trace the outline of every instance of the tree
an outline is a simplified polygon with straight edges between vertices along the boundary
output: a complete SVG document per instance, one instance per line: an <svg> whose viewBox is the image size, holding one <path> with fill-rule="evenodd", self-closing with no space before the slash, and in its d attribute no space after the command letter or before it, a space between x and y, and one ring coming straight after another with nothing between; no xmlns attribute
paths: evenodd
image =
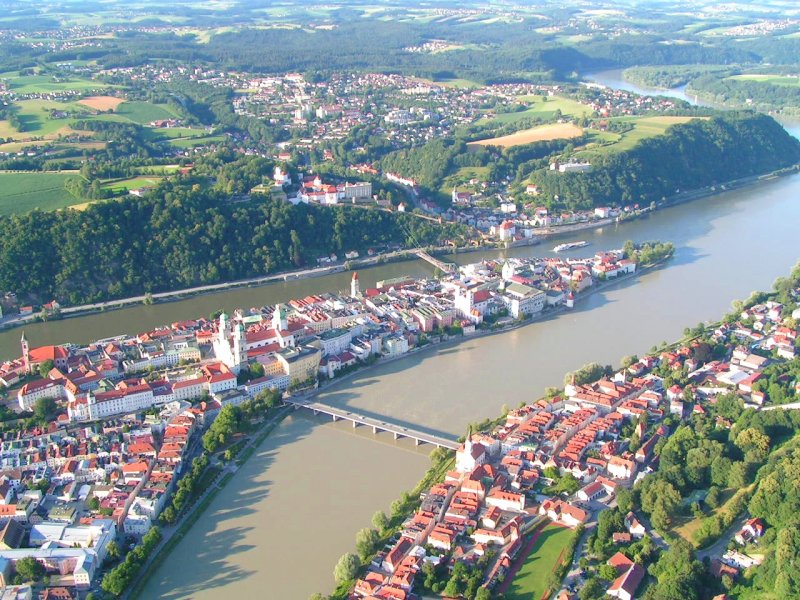
<svg viewBox="0 0 800 600"><path fill-rule="evenodd" d="M477 591L475 596L475 600L491 600L491 593L488 589L484 587L480 587Z"/></svg>
<svg viewBox="0 0 800 600"><path fill-rule="evenodd" d="M340 584L354 579L360 567L359 557L355 554L351 553L346 553L340 558L335 567L333 572L336 583Z"/></svg>
<svg viewBox="0 0 800 600"><path fill-rule="evenodd" d="M721 491L719 487L715 486L711 486L709 489L704 501L711 509L716 508L720 505L721 497Z"/></svg>
<svg viewBox="0 0 800 600"><path fill-rule="evenodd" d="M379 510L373 515L372 520L372 524L378 531L383 532L387 530L390 524L389 518L384 512Z"/></svg>
<svg viewBox="0 0 800 600"><path fill-rule="evenodd" d="M49 373L55 366L53 360L48 359L39 364L38 372L43 379L47 378Z"/></svg>
<svg viewBox="0 0 800 600"><path fill-rule="evenodd" d="M617 492L617 505L622 513L626 514L633 509L633 492L628 488L624 488L620 486Z"/></svg>
<svg viewBox="0 0 800 600"><path fill-rule="evenodd" d="M732 463L729 474L729 482L728 480L729 487L738 488L744 487L749 484L750 476L750 469L747 463L742 461L738 461L733 463Z"/></svg>
<svg viewBox="0 0 800 600"><path fill-rule="evenodd" d="M585 585L581 589L578 595L580 600L593 600L602 598L605 593L606 586L601 579L597 577L593 577L587 581ZM610 565L601 565L605 567Z"/></svg>
<svg viewBox="0 0 800 600"><path fill-rule="evenodd" d="M598 573L600 577L608 581L614 581L618 575L615 567L611 565L607 564L603 564L599 566Z"/></svg>
<svg viewBox="0 0 800 600"><path fill-rule="evenodd" d="M769 452L771 442L769 436L755 428L751 427L743 430L736 436L735 445L740 448L745 455L747 462L760 462L764 460Z"/></svg>
<svg viewBox="0 0 800 600"><path fill-rule="evenodd" d="M364 560L373 553L377 547L380 541L380 535L375 529L367 528L363 528L357 533L356 540L356 547L359 554Z"/></svg>
<svg viewBox="0 0 800 600"><path fill-rule="evenodd" d="M114 559L118 559L121 555L121 551L118 544L115 540L111 540L107 546L107 554L110 558Z"/></svg>
<svg viewBox="0 0 800 600"><path fill-rule="evenodd" d="M775 591L780 598L796 598L800 593L800 573L796 567L800 562L800 528L793 526L778 531L775 554L776 570Z"/></svg>
<svg viewBox="0 0 800 600"><path fill-rule="evenodd" d="M45 424L49 422L59 409L54 398L39 398L34 405L34 418L41 424Z"/></svg>
<svg viewBox="0 0 800 600"><path fill-rule="evenodd" d="M89 509L95 511L99 509L100 505L100 501L98 497L94 496L93 496L88 500L87 505Z"/></svg>
<svg viewBox="0 0 800 600"><path fill-rule="evenodd" d="M25 557L16 562L16 571L25 582L38 581L45 575L45 567L35 559L31 557Z"/></svg>

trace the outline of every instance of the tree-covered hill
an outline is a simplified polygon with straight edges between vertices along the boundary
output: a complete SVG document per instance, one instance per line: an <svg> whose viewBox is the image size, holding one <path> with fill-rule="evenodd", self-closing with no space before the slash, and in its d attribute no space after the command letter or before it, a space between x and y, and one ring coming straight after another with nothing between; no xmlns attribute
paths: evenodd
<svg viewBox="0 0 800 600"><path fill-rule="evenodd" d="M75 304L257 276L298 267L315 266L317 257L354 250L362 253L371 248L394 244L434 243L458 234L461 226L437 224L408 215L350 207L323 207L301 204L297 206L266 198L240 203L229 203L227 194L169 182L162 185L153 199L127 199L90 205L85 211L34 212L0 219L0 289L16 291L23 298L43 301L54 297L64 303Z"/></svg>
<svg viewBox="0 0 800 600"><path fill-rule="evenodd" d="M800 142L769 116L747 112L737 112L706 119L699 119L670 127L664 135L643 140L628 151L595 156L592 160L594 170L590 173L563 173L542 169L531 174L545 200L558 195L560 203L572 208L587 208L598 205L658 201L675 193L723 183L731 180L772 171L800 162Z"/></svg>

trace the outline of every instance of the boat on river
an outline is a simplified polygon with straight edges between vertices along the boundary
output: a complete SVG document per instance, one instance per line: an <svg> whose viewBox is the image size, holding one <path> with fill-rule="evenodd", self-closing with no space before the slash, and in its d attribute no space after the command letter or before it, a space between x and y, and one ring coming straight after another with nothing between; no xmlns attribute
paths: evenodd
<svg viewBox="0 0 800 600"><path fill-rule="evenodd" d="M559 252L567 250L573 250L571 249L581 248L589 245L588 241L579 241L575 242L571 242L557 245L553 249L554 252Z"/></svg>

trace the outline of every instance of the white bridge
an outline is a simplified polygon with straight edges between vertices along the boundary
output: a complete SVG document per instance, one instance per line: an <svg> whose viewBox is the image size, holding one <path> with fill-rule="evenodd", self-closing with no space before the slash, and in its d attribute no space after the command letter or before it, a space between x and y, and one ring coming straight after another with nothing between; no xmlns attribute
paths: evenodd
<svg viewBox="0 0 800 600"><path fill-rule="evenodd" d="M416 445L425 443L453 450L459 448L459 443L451 439L404 427L324 404L301 398L284 398L285 403L294 405L296 410L303 408L310 410L315 414L325 414L331 416L334 422L341 420L350 421L354 428L360 425L371 427L375 434L381 431L393 433L395 439L406 438L413 439Z"/></svg>
<svg viewBox="0 0 800 600"><path fill-rule="evenodd" d="M458 265L442 261L421 250L416 252L416 255L421 259L438 268L443 272L448 273L454 273L458 271Z"/></svg>

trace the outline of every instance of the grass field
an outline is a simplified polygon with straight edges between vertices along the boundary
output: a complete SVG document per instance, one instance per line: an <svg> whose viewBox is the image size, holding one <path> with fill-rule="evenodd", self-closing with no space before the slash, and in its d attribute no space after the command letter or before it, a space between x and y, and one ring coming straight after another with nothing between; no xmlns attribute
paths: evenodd
<svg viewBox="0 0 800 600"><path fill-rule="evenodd" d="M25 129L14 138L21 139L33 136L48 136L53 135L60 130L67 128L73 121L69 119L52 119L48 111L53 110L64 111L73 108L73 104L37 99L33 100L24 100L17 103L19 110L18 115Z"/></svg>
<svg viewBox="0 0 800 600"><path fill-rule="evenodd" d="M744 81L754 81L779 86L797 87L800 86L800 77L794 76L785 76L770 74L742 74L729 77L728 79Z"/></svg>
<svg viewBox="0 0 800 600"><path fill-rule="evenodd" d="M155 186L161 181L162 177L156 176L140 176L132 178L105 182L102 187L106 189L112 190L113 193L118 194L126 193L130 190L145 187Z"/></svg>
<svg viewBox="0 0 800 600"><path fill-rule="evenodd" d="M165 105L134 101L135 102L124 102L117 108L116 113L132 122L140 124L146 124L152 121L159 120L171 119L176 117L175 113Z"/></svg>
<svg viewBox="0 0 800 600"><path fill-rule="evenodd" d="M145 130L145 134L152 140L157 140L187 138L193 138L202 137L208 135L208 132L203 128L177 127L172 127L170 128L150 128Z"/></svg>
<svg viewBox="0 0 800 600"><path fill-rule="evenodd" d="M0 215L20 214L29 212L36 208L46 211L53 210L76 204L78 200L68 193L65 188L66 181L77 176L69 174L41 173L0 173Z"/></svg>
<svg viewBox="0 0 800 600"><path fill-rule="evenodd" d="M688 122L696 117L682 116L654 116L650 117L622 117L615 120L633 123L634 127L629 131L619 134L611 132L604 132L593 130L589 131L592 144L579 154L584 155L624 151L632 148L641 140L663 134L672 125Z"/></svg>
<svg viewBox="0 0 800 600"><path fill-rule="evenodd" d="M694 540L694 534L702 525L704 519L727 511L736 493L748 493L753 487L752 485L747 488L742 489L732 488L725 489L722 494L720 506L703 517L698 518L692 517L683 517L677 519L672 529L673 533L681 537L695 547L699 546Z"/></svg>
<svg viewBox="0 0 800 600"><path fill-rule="evenodd" d="M528 104L528 108L518 112L497 114L483 119L478 123L492 123L505 124L529 118L553 119L557 111L561 111L562 115L579 117L591 113L591 109L587 106L573 100L561 97L522 96L517 99Z"/></svg>
<svg viewBox="0 0 800 600"><path fill-rule="evenodd" d="M87 79L75 77L66 78L62 77L55 79L50 75L32 75L28 76L22 76L10 77L9 82L9 88L13 91L19 94L30 94L72 90L80 91L110 87L108 85Z"/></svg>
<svg viewBox="0 0 800 600"><path fill-rule="evenodd" d="M212 135L193 138L183 138L171 140L171 145L178 148L190 148L192 147L224 142L227 138L223 135Z"/></svg>
<svg viewBox="0 0 800 600"><path fill-rule="evenodd" d="M542 141L573 138L582 135L583 130L572 123L556 123L536 127L520 131L504 136L477 141L469 143L468 145L508 147Z"/></svg>
<svg viewBox="0 0 800 600"><path fill-rule="evenodd" d="M505 600L540 600L546 590L545 586L548 576L554 569L563 551L568 544L574 532L570 529L550 524L544 528L535 543L531 553L517 574L504 596Z"/></svg>

